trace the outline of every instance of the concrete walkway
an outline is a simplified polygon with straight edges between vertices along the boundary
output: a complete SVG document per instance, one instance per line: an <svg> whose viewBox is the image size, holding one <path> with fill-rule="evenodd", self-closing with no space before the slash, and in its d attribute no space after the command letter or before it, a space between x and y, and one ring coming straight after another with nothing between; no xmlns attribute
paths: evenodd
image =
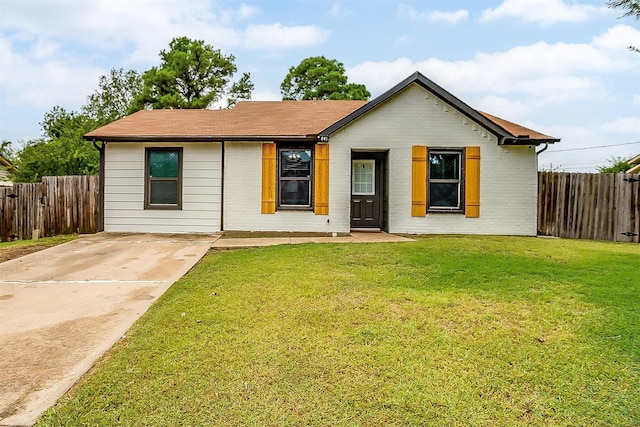
<svg viewBox="0 0 640 427"><path fill-rule="evenodd" d="M352 231L349 236L339 237L276 237L254 238L221 238L214 242L212 248L225 249L243 248L269 246L287 244L316 243L373 243L396 242L409 242L414 240L404 237L381 232L364 232Z"/></svg>

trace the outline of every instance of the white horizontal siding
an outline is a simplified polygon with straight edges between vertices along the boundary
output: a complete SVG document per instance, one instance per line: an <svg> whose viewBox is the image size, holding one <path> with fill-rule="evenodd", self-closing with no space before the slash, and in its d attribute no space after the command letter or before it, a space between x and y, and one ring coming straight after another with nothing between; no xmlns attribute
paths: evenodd
<svg viewBox="0 0 640 427"><path fill-rule="evenodd" d="M105 230L113 232L210 233L220 231L221 199L221 144L217 143L179 144L175 143L166 144L158 143L109 143L106 147L105 178ZM145 147L183 147L182 210L170 210L144 209L144 183Z"/></svg>

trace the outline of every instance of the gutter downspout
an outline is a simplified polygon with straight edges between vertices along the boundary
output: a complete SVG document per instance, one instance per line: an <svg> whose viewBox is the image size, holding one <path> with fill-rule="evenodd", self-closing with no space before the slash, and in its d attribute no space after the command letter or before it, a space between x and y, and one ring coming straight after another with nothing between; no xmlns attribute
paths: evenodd
<svg viewBox="0 0 640 427"><path fill-rule="evenodd" d="M224 186L225 166L225 143L223 140L221 143L221 189L220 212L220 232L224 231L224 190L225 184Z"/></svg>
<svg viewBox="0 0 640 427"><path fill-rule="evenodd" d="M536 156L538 156L543 152L547 150L549 146L549 143L547 142L545 142L545 147L540 150L536 152Z"/></svg>
<svg viewBox="0 0 640 427"><path fill-rule="evenodd" d="M98 232L104 231L104 197L105 175L105 152L106 142L103 142L101 146L98 145L94 139L92 142L93 146L98 150L100 154L99 167L99 195L98 210L99 208L98 217Z"/></svg>
<svg viewBox="0 0 640 427"><path fill-rule="evenodd" d="M536 205L536 235L541 235L540 226L539 228L540 208L539 191L540 185L540 171L537 174L536 186L538 198L538 201ZM538 156L549 148L549 143L545 141L545 145L543 148L536 152L536 168L538 164Z"/></svg>

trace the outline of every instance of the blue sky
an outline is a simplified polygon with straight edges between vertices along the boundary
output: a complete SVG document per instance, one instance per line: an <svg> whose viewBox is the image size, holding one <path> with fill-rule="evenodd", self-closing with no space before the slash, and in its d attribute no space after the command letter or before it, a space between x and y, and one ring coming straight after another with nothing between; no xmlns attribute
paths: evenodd
<svg viewBox="0 0 640 427"><path fill-rule="evenodd" d="M0 139L17 142L39 137L43 115L57 104L71 110L78 109L97 87L98 77L113 68L135 69L142 72L159 63L158 53L175 37L184 36L203 40L226 53L235 55L239 72L250 72L255 88L252 99L265 100L280 99L279 87L289 68L307 57L323 55L344 62L350 82L364 83L375 97L415 71L420 71L471 106L562 139L540 157L540 168L584 172L593 171L613 156L630 157L640 153L640 54L626 49L630 45L640 46L640 22L605 7L606 0L441 0L409 1L256 0L243 2L205 0L0 0Z"/></svg>

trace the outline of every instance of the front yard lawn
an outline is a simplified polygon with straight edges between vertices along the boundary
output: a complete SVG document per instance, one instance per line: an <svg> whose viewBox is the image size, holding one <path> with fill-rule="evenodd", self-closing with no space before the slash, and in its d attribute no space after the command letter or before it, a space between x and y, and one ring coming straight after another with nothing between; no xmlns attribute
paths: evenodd
<svg viewBox="0 0 640 427"><path fill-rule="evenodd" d="M389 244L311 244L212 252L184 278L175 284L77 386L42 416L38 426L70 425L297 426L424 426L636 426L640 424L640 245L528 238L447 236L418 238L418 242Z"/></svg>
<svg viewBox="0 0 640 427"><path fill-rule="evenodd" d="M0 262L2 262L17 258L32 253L73 240L79 236L77 235L61 235L63 236L47 237L35 240L21 240L9 242L0 242Z"/></svg>

